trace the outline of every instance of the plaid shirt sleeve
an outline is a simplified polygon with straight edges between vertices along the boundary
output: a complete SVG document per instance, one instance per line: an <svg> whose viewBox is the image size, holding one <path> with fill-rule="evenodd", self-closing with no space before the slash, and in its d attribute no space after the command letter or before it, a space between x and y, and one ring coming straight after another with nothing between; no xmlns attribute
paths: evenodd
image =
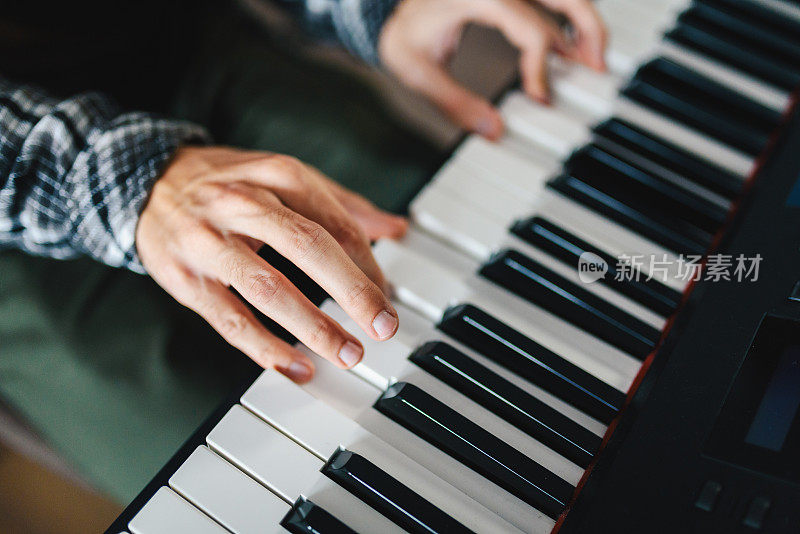
<svg viewBox="0 0 800 534"><path fill-rule="evenodd" d="M382 26L400 0L280 0L280 2L298 15L311 33L317 36L337 39L351 52L373 65L379 62L377 43Z"/></svg>
<svg viewBox="0 0 800 534"><path fill-rule="evenodd" d="M15 84L0 77L0 249L16 248L33 254L62 259L87 255L111 266L122 267L143 273L134 244L135 226L151 187L172 154L180 144L207 141L204 129L189 123L162 119L145 113L122 113L112 101L97 93L82 94L65 100L52 99L35 88Z"/></svg>

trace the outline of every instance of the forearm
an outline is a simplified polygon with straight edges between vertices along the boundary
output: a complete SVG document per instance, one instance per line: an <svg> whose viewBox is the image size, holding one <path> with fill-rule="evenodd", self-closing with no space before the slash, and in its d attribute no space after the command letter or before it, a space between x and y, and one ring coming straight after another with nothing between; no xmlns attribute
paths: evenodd
<svg viewBox="0 0 800 534"><path fill-rule="evenodd" d="M15 84L0 78L0 248L16 248L34 254L63 259L85 254L109 265L143 272L134 244L135 227L142 207L154 182L176 148L183 143L204 141L207 135L202 128L188 123L167 120L143 113L122 113L108 98L96 93L83 94L61 101L51 98L34 88Z"/></svg>
<svg viewBox="0 0 800 534"><path fill-rule="evenodd" d="M315 36L336 39L354 54L373 64L378 63L377 41L383 24L400 0L279 0L299 17L309 31Z"/></svg>

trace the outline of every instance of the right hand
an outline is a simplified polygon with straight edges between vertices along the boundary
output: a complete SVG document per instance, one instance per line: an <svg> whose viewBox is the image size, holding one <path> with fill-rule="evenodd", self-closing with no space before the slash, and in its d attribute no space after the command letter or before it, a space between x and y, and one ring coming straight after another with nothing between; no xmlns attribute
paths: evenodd
<svg viewBox="0 0 800 534"><path fill-rule="evenodd" d="M300 383L312 378L315 367L305 355L269 332L228 288L232 287L256 308L286 328L313 351L342 368L351 368L363 358L363 348L359 341L310 302L294 285L256 253L265 242L295 264L327 291L372 339L384 340L393 336L398 326L397 314L386 295L386 281L370 251L369 239L401 236L408 226L404 219L381 211L365 199L331 181L315 169L288 156L218 147L186 147L179 149L161 178L157 181L137 225L136 244L142 264L155 281L181 303L197 312L225 339L265 368L274 368Z"/></svg>

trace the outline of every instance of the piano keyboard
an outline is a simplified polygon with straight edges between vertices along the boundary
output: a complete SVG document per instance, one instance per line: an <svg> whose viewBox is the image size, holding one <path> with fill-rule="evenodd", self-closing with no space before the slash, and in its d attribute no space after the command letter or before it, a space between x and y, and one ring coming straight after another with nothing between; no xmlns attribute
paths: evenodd
<svg viewBox="0 0 800 534"><path fill-rule="evenodd" d="M264 371L169 478L124 525L132 534L310 532L550 532L568 507L607 430L624 408L627 394L687 291L689 280L676 270L680 257L705 254L725 224L733 206L790 106L790 91L800 84L800 6L787 0L598 0L596 5L610 27L609 72L601 74L556 58L552 59L554 105L543 108L513 90L499 104L509 131L496 145L474 136L467 138L411 204L412 229L402 241L378 241L373 252L394 287L401 328L391 341L375 343L331 300L320 306L365 345L365 359L348 373L313 355L318 373L308 385L298 386L274 371ZM585 253L604 260L609 272L595 283L582 283L577 269ZM663 264L624 265L617 260L635 255L656 258ZM625 267L642 276L619 276Z"/></svg>

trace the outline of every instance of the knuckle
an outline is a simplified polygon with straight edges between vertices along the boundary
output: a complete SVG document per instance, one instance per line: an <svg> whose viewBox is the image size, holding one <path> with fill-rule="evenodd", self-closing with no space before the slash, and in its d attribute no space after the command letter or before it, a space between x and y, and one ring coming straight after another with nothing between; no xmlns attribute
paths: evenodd
<svg viewBox="0 0 800 534"><path fill-rule="evenodd" d="M304 164L298 159L292 156L281 154L273 154L268 156L265 162L273 172L296 178L302 175Z"/></svg>
<svg viewBox="0 0 800 534"><path fill-rule="evenodd" d="M338 332L334 325L328 320L320 318L314 322L312 326L309 329L307 335L309 344L319 348L323 347L332 349L336 345L336 340L340 337Z"/></svg>
<svg viewBox="0 0 800 534"><path fill-rule="evenodd" d="M357 306L366 301L374 301L377 297L377 292L375 287L370 282L364 281L355 282L347 291L346 299L350 306Z"/></svg>
<svg viewBox="0 0 800 534"><path fill-rule="evenodd" d="M241 313L233 313L226 316L219 322L219 332L226 340L235 339L241 336L247 329L249 322L246 316Z"/></svg>
<svg viewBox="0 0 800 534"><path fill-rule="evenodd" d="M237 182L208 183L203 189L202 196L202 202L213 210L219 210L225 212L248 213L259 212L263 212L263 208L253 196L251 191L244 184Z"/></svg>
<svg viewBox="0 0 800 534"><path fill-rule="evenodd" d="M214 205L227 195L228 189L223 182L212 181L208 181L197 184L194 195L196 204L205 205Z"/></svg>
<svg viewBox="0 0 800 534"><path fill-rule="evenodd" d="M292 246L297 252L302 259L318 252L325 246L325 230L318 224L308 220L297 217L292 223L290 229Z"/></svg>
<svg viewBox="0 0 800 534"><path fill-rule="evenodd" d="M276 273L266 272L262 272L252 277L250 288L253 298L262 304L268 304L276 300L283 291L284 287L283 281Z"/></svg>
<svg viewBox="0 0 800 534"><path fill-rule="evenodd" d="M220 262L222 273L227 281L231 283L235 283L240 281L245 280L247 269L246 261L232 250L228 253L223 255Z"/></svg>

